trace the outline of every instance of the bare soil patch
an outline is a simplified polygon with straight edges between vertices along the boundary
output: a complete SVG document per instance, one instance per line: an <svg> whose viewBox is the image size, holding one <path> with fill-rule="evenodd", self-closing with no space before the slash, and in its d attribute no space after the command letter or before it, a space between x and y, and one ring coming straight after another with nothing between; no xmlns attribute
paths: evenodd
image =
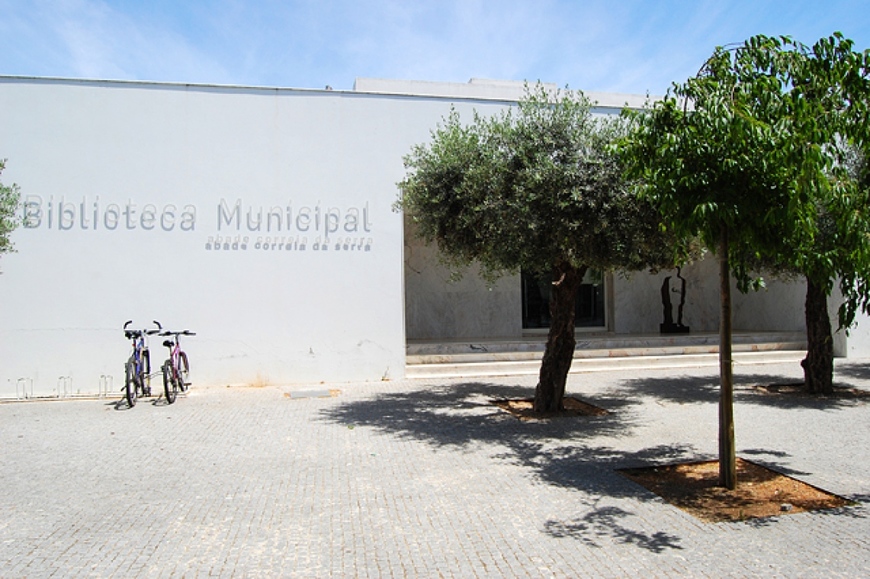
<svg viewBox="0 0 870 579"><path fill-rule="evenodd" d="M718 485L719 461L710 461L621 470L620 473L658 495L667 502L703 520L711 522L740 521L825 509L837 508L853 504L848 500L783 474L743 459L737 458L737 487L732 491Z"/></svg>
<svg viewBox="0 0 870 579"><path fill-rule="evenodd" d="M804 389L804 383L792 383L788 384L780 384L758 385L753 387L754 391L763 395L778 396L783 396L816 399L859 399L870 400L870 391L857 388L838 386L834 386L831 394L823 395L807 393Z"/></svg>
<svg viewBox="0 0 870 579"><path fill-rule="evenodd" d="M493 404L508 412L519 419L525 421L565 417L596 416L608 415L608 411L573 397L565 396L563 400L564 409L558 412L542 413L536 413L533 409L533 398L492 400Z"/></svg>

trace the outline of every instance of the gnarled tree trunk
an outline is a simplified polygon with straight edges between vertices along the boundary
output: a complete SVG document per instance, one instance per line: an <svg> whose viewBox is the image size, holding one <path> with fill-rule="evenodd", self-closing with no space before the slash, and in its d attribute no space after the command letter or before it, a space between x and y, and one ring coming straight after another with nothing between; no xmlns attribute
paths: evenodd
<svg viewBox="0 0 870 579"><path fill-rule="evenodd" d="M539 412L554 412L562 409L567 377L573 358L576 343L575 336L575 296L585 274L586 268L576 268L563 261L554 270L554 278L549 305L550 313L550 325L546 347L543 358L534 400L534 411Z"/></svg>
<svg viewBox="0 0 870 579"><path fill-rule="evenodd" d="M827 305L827 296L823 286L815 283L808 278L805 306L805 316L807 331L807 356L801 363L804 369L805 390L813 394L829 394L833 392L833 345L832 330Z"/></svg>

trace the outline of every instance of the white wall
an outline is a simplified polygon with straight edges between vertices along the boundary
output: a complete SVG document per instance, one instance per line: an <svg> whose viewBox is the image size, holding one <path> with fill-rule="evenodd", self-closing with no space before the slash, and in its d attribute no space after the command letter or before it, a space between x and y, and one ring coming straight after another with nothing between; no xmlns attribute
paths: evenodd
<svg viewBox="0 0 870 579"><path fill-rule="evenodd" d="M199 335L186 340L194 382L215 384L335 382L403 377L405 360L403 218L392 209L404 171L402 160L414 144L427 141L434 126L453 106L469 120L473 108L487 115L505 106L505 101L346 92L0 77L0 157L9 159L2 181L20 185L31 223L12 234L18 251L0 259L0 397L16 396L17 385L28 383L37 395L57 393L60 384L73 392L95 392L106 379L120 390L129 345L120 329L127 318L143 326L156 318L169 328L195 330ZM152 339L153 359L164 359L164 349Z"/></svg>
<svg viewBox="0 0 870 579"><path fill-rule="evenodd" d="M364 380L404 376L402 218L391 209L403 171L401 159L449 109L447 101L415 101L399 97L378 98L352 93L2 78L0 82L0 156L9 160L2 181L20 185L31 223L12 234L18 251L0 260L0 397L15 396L17 383L32 383L35 394L52 394L63 381L72 392L95 392L106 375L119 390L129 345L120 329L126 319L145 325L155 318L170 328L195 330L199 335L186 341L196 382L223 384L270 381L277 383ZM256 215L275 212L257 231ZM154 358L162 359L165 351L153 340Z"/></svg>
<svg viewBox="0 0 870 579"><path fill-rule="evenodd" d="M836 332L835 337L835 355L841 355L850 358L866 358L870 357L870 316L862 313L856 316L857 325L849 330L848 337L843 330ZM836 328L836 322L833 327Z"/></svg>

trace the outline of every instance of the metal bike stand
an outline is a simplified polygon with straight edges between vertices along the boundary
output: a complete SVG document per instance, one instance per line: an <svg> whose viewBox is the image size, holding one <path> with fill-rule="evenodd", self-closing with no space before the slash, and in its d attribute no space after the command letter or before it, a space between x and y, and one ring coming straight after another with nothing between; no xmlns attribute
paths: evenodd
<svg viewBox="0 0 870 579"><path fill-rule="evenodd" d="M16 399L21 400L25 400L33 397L33 378L22 377L17 379L16 384ZM28 393L28 384L29 386L29 396Z"/></svg>
<svg viewBox="0 0 870 579"><path fill-rule="evenodd" d="M59 376L57 384L57 398L65 398L70 396L72 392L72 376Z"/></svg>
<svg viewBox="0 0 870 579"><path fill-rule="evenodd" d="M109 392L113 387L113 375L100 375L98 397L103 398L107 397Z"/></svg>

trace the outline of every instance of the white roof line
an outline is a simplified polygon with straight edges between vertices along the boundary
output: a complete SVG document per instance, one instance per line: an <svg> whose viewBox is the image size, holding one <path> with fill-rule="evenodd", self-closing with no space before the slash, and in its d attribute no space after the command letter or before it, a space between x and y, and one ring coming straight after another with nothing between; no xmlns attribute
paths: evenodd
<svg viewBox="0 0 870 579"><path fill-rule="evenodd" d="M4 75L0 75L0 82L9 81L52 82L76 84L97 84L178 88L261 91L354 94L434 98L446 98L460 100L475 100L509 102L516 102L524 96L526 84L533 87L537 82L510 81L473 78L466 83L366 78L357 78L352 90L325 88L321 89L204 83L162 81L98 79ZM645 95L593 92L582 91L599 108L642 108L655 97ZM554 83L542 83L547 90L555 90L559 88Z"/></svg>

